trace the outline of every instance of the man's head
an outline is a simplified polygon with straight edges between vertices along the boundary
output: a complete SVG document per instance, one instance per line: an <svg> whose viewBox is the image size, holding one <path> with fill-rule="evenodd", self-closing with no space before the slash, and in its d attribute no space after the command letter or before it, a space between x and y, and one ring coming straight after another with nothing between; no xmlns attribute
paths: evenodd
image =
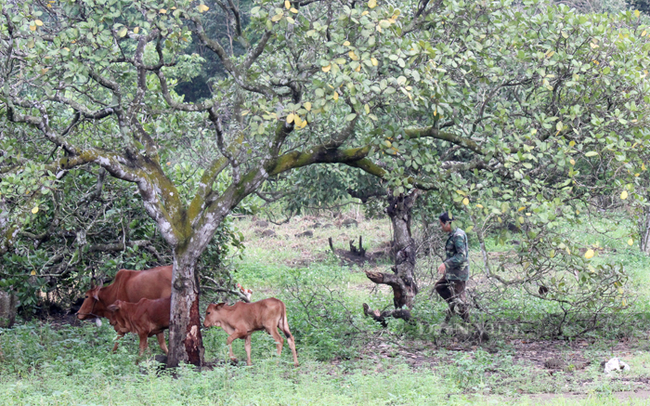
<svg viewBox="0 0 650 406"><path fill-rule="evenodd" d="M450 232L451 230L453 218L448 212L444 212L439 216L439 220L441 225L442 230L446 232Z"/></svg>

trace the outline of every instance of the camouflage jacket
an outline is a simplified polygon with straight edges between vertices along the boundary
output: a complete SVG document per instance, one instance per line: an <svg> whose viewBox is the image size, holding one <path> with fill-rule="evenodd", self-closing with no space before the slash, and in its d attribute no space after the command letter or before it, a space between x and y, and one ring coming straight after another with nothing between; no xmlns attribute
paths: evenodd
<svg viewBox="0 0 650 406"><path fill-rule="evenodd" d="M466 234L462 229L456 228L455 230L449 233L449 237L445 245L446 255L446 260L444 261L446 268L445 276L447 280L456 280L467 281L469 278L469 260L468 256L469 252L468 242Z"/></svg>

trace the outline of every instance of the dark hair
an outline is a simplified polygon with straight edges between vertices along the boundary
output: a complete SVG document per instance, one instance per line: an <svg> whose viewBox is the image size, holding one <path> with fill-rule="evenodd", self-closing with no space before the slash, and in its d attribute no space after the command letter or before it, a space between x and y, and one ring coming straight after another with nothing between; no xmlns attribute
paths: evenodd
<svg viewBox="0 0 650 406"><path fill-rule="evenodd" d="M448 223L452 221L453 221L453 216L449 215L448 212L444 212L439 216L439 220L444 223Z"/></svg>

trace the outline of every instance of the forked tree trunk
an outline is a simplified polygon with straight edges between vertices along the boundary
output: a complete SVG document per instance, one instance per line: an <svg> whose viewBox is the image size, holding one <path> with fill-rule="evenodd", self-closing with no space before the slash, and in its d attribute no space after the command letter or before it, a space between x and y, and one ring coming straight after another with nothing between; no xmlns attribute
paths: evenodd
<svg viewBox="0 0 650 406"><path fill-rule="evenodd" d="M389 193L387 213L391 220L394 234L393 247L392 251L395 263L391 269L394 273L366 272L368 278L378 284L386 284L392 287L395 310L385 311L372 310L364 303L364 310L365 314L383 323L386 317L410 319L410 310L413 306L413 301L418 292L417 283L414 276L416 249L411 232L411 212L418 192L414 190L408 194L402 194L395 196Z"/></svg>
<svg viewBox="0 0 650 406"><path fill-rule="evenodd" d="M200 328L199 299L200 292L197 278L195 273L196 259L187 258L181 254L175 253L174 258L172 280L172 295L169 337L169 352L167 362L167 367L177 367L180 362L190 363L200 367L202 363L204 350Z"/></svg>

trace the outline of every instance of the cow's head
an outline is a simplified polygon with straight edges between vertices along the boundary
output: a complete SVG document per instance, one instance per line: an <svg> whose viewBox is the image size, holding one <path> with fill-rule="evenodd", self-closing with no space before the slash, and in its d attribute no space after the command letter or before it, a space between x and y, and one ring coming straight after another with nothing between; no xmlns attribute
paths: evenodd
<svg viewBox="0 0 650 406"><path fill-rule="evenodd" d="M222 317L223 317L222 313L225 303L221 303L217 304L210 304L206 310L206 314L204 320L204 324L203 322L204 327L210 327L214 326L219 327L221 326Z"/></svg>
<svg viewBox="0 0 650 406"><path fill-rule="evenodd" d="M80 320L84 320L92 318L99 318L94 312L99 301L99 292L102 287L101 283L100 285L92 287L86 292L84 300L80 308L77 313L77 318Z"/></svg>

